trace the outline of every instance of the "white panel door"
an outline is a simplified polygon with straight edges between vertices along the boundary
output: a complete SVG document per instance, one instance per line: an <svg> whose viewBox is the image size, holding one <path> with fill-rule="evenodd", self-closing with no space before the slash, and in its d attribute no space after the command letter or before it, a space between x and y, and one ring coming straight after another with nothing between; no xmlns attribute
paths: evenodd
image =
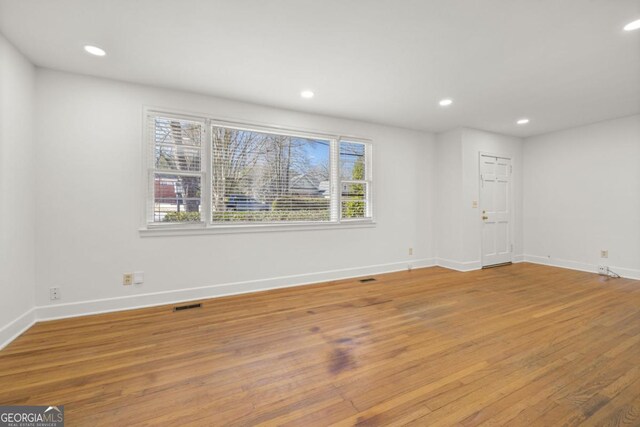
<svg viewBox="0 0 640 427"><path fill-rule="evenodd" d="M511 225L512 218L511 205L511 180L512 168L511 159L481 154L480 159L480 175L481 180L480 197L480 203L482 214L482 267L512 262Z"/></svg>

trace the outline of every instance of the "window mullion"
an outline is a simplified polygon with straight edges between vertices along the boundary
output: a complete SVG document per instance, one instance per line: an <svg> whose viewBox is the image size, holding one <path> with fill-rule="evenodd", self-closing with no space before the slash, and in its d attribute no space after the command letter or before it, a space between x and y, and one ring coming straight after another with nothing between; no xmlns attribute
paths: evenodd
<svg viewBox="0 0 640 427"><path fill-rule="evenodd" d="M372 154L372 145L368 142L365 146L365 179L367 183L366 186L366 200L365 202L366 210L365 214L367 218L373 218L373 204L372 183L372 179L373 173L372 169L373 165Z"/></svg>
<svg viewBox="0 0 640 427"><path fill-rule="evenodd" d="M211 177L212 163L211 147L212 143L211 137L210 120L206 119L204 122L202 127L201 150L201 169L203 176L201 186L201 211L204 218L204 223L206 227L212 225L212 187Z"/></svg>
<svg viewBox="0 0 640 427"><path fill-rule="evenodd" d="M341 218L340 211L341 213L341 188L340 175L339 152L339 139L331 139L330 146L331 144L330 157L330 179L331 181L330 186L331 190L330 197L330 221L333 222L339 223Z"/></svg>
<svg viewBox="0 0 640 427"><path fill-rule="evenodd" d="M155 174L156 170L155 159L155 142L154 138L155 126L155 116L151 114L145 113L145 138L144 145L147 174L146 179L146 190L148 194L146 201L146 205L145 220L147 224L153 224L155 215L154 209L155 199Z"/></svg>

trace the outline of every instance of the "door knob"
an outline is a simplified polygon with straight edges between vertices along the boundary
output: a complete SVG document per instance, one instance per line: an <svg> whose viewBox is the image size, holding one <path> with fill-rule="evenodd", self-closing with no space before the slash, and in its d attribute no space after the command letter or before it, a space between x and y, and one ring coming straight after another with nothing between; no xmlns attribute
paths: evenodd
<svg viewBox="0 0 640 427"><path fill-rule="evenodd" d="M483 220L488 220L488 216L484 215L482 217Z"/></svg>

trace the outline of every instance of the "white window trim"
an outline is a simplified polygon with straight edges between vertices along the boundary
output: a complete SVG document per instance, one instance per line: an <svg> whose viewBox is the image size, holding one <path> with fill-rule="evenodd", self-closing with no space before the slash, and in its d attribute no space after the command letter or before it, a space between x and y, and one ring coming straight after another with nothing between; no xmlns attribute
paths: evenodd
<svg viewBox="0 0 640 427"><path fill-rule="evenodd" d="M142 218L142 225L139 229L140 236L168 236L269 232L321 230L334 229L367 228L376 226L373 205L373 145L370 139L345 135L282 127L275 125L254 123L243 121L219 119L205 114L189 113L162 108L143 107L143 133L142 137L143 153L143 190L144 198ZM337 218L333 218L329 221L222 224L212 222L210 202L211 196L211 184L209 180L211 164L211 150L210 131L212 126L217 126L299 137L331 140L332 174L330 181L332 212L338 212ZM197 173L203 176L201 187L201 212L205 220L195 223L153 223L149 221L153 214L150 210L154 203L151 177L155 168L149 143L150 137L147 119L151 115L173 117L203 123L202 170ZM345 219L341 218L341 181L339 177L339 145L341 141L365 144L366 153L365 160L366 181L368 190L367 207L368 218Z"/></svg>

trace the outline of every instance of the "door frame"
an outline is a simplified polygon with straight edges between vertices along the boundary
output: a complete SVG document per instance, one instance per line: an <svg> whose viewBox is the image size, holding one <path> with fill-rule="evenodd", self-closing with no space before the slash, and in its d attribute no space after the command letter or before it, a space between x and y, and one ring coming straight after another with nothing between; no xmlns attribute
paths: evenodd
<svg viewBox="0 0 640 427"><path fill-rule="evenodd" d="M481 212L483 204L482 201L482 180L481 176L482 164L482 156L501 158L510 160L510 175L508 195L510 200L508 204L510 211L509 237L510 253L510 262L513 262L514 258L515 209L515 203L513 179L514 175L513 170L513 166L514 160L512 155L500 154L492 152L478 151L478 172L477 176L478 180L478 185L477 189L478 193L478 214L480 253L480 267L484 269L483 260L483 229L484 223Z"/></svg>

